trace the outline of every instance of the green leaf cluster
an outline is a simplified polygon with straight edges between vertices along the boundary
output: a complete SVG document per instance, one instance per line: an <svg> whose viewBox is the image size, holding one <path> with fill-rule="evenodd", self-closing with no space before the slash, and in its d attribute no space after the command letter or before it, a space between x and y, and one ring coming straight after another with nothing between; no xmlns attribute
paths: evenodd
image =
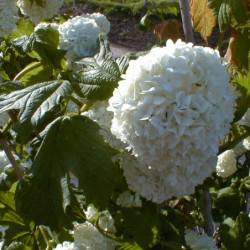
<svg viewBox="0 0 250 250"><path fill-rule="evenodd" d="M208 6L213 10L213 14L217 17L219 25L221 32L225 31L230 27L235 24L244 24L246 21L247 15L246 11L246 7L244 5L244 0L235 1L233 0L209 0L208 2Z"/></svg>
<svg viewBox="0 0 250 250"><path fill-rule="evenodd" d="M164 249L169 250L187 248L184 237L186 228L204 227L205 223L202 200L202 189L211 189L213 215L216 221L221 223L220 236L224 248L249 249L249 219L246 214L245 196L250 187L248 174L250 157L249 152L244 154L247 162L238 165L238 171L227 180L223 180L214 174L196 189L196 194L179 200L167 201L157 206L151 202L142 199L142 207L125 208L117 205L116 200L120 193L129 189L124 179L122 170L119 165L119 155L122 151L113 149L104 140L100 132L102 128L95 122L81 115L81 111L87 111L95 101L108 99L126 71L130 61L144 53L130 53L114 60L107 40L101 36L98 41L99 47L98 53L92 57L75 59L70 68L66 66L65 51L58 49L59 33L49 25L44 28L34 29L33 22L21 19L17 22L17 30L1 42L0 51L4 53L0 59L0 70L5 82L0 84L0 113L9 112L11 120L1 133L13 152L18 155L18 163L28 161L33 163L25 172L25 177L19 181L12 167L5 168L0 178L0 225L8 227L4 235L5 245L9 249L51 249L63 241L74 241L70 232L73 228L73 222L84 223L87 219L84 211L91 204L101 212L89 221L100 230L98 223L102 215L102 211L108 209L114 219L117 232L111 237L117 241L116 249ZM237 29L244 33L243 38L232 45L240 58L243 53L239 52L239 41L246 43L244 26L246 17L238 14L243 8L241 3L223 0L216 1L210 0L210 5L218 19L222 30L237 22ZM243 73L234 78L232 83L241 94L237 101L235 122L241 118L249 106L249 74ZM249 134L248 129L234 124L221 146L220 152L232 148ZM175 16L179 16L179 5L175 0L164 4ZM67 109L72 101L77 105L77 112L68 114ZM143 22L146 27L149 20L153 21L152 15L148 13ZM39 5L43 6L44 0L33 0Z"/></svg>

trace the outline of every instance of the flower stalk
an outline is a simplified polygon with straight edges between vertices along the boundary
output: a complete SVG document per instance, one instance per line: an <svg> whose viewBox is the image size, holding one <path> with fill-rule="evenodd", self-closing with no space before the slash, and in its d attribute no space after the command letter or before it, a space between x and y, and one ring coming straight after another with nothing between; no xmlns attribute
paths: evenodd
<svg viewBox="0 0 250 250"><path fill-rule="evenodd" d="M0 144L5 152L9 160L13 167L15 172L19 179L22 179L24 175L23 171L22 170L16 161L13 155L5 138L1 131L0 132Z"/></svg>
<svg viewBox="0 0 250 250"><path fill-rule="evenodd" d="M214 231L214 224L213 226L214 221L212 215L212 209L211 200L210 191L208 190L203 190L202 192L203 198L204 210L205 228L205 232L209 235L207 236L213 237Z"/></svg>

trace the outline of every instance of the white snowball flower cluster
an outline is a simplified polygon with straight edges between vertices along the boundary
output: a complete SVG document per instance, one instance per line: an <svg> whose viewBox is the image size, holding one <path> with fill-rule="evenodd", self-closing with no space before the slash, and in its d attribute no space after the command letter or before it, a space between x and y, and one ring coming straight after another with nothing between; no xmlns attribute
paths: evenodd
<svg viewBox="0 0 250 250"><path fill-rule="evenodd" d="M246 138L243 140L243 145L245 149L250 151L250 136Z"/></svg>
<svg viewBox="0 0 250 250"><path fill-rule="evenodd" d="M230 176L236 172L237 170L237 164L236 155L234 151L235 150L229 149L231 150L228 150L219 155L218 158L216 169L217 175L223 178L226 178Z"/></svg>
<svg viewBox="0 0 250 250"><path fill-rule="evenodd" d="M134 195L131 194L130 191L123 191L125 192L121 193L116 201L116 204L122 207L142 207L142 202L140 198L140 195L137 193Z"/></svg>
<svg viewBox="0 0 250 250"><path fill-rule="evenodd" d="M2 127L7 123L10 118L7 112L4 112L0 114L0 127Z"/></svg>
<svg viewBox="0 0 250 250"><path fill-rule="evenodd" d="M133 163L128 166L126 179L134 192L138 192L147 199L152 199L159 203L174 196L178 198L193 192L196 185L202 183L204 179L210 175L216 165L219 142L229 130L230 123L233 119L235 95L229 83L230 78L221 62L218 51L185 43L179 40L175 44L169 39L165 48L154 48L146 55L140 57L136 60L130 62L128 69L110 99L108 110L114 112L114 117L112 121L111 132L125 143L129 145L133 153L141 162L137 167ZM148 186L155 186L155 193L149 192L142 194ZM137 180L134 175L142 180ZM133 172L133 175L128 172Z"/></svg>
<svg viewBox="0 0 250 250"><path fill-rule="evenodd" d="M98 46L97 42L99 35L103 33L101 26L100 28L94 18L85 17L79 16L75 16L77 17L72 18L60 25L58 29L60 36L60 43L59 47L62 49L67 50L66 57L68 59L73 59L77 57L84 57L93 56L97 51Z"/></svg>
<svg viewBox="0 0 250 250"><path fill-rule="evenodd" d="M211 237L210 237L205 233L201 235L199 235L195 232L189 229L185 231L185 240L188 246L193 250L214 250L218 249L215 245L215 243Z"/></svg>
<svg viewBox="0 0 250 250"><path fill-rule="evenodd" d="M106 17L105 15L104 17L104 15L100 13L96 13L90 14L86 13L88 14L83 14L82 17L93 19L94 19L97 24L100 28L102 32L108 34L110 31L110 23Z"/></svg>
<svg viewBox="0 0 250 250"><path fill-rule="evenodd" d="M18 0L17 3L18 7L19 7L22 14L25 15L26 15L32 18L39 19L51 18L52 17L57 13L59 9L62 5L64 0L45 0L44 2L44 6L42 6L38 5L34 0L32 4L30 0Z"/></svg>
<svg viewBox="0 0 250 250"><path fill-rule="evenodd" d="M37 31L39 29L44 29L48 27L49 26L50 26L55 30L59 29L58 28L58 24L54 23L51 23L41 22L35 27L34 31Z"/></svg>
<svg viewBox="0 0 250 250"><path fill-rule="evenodd" d="M63 242L63 244L58 244L54 250L78 250L78 248L76 247L74 242L70 242L67 241Z"/></svg>
<svg viewBox="0 0 250 250"><path fill-rule="evenodd" d="M16 0L1 0L0 3L0 37L4 36L4 35L8 34L12 31L15 26L17 20L15 16L17 15L18 11L18 9L15 4Z"/></svg>
<svg viewBox="0 0 250 250"><path fill-rule="evenodd" d="M81 115L83 115L89 118L99 124L100 127L102 128L100 132L106 142L112 147L116 149L123 149L127 146L112 134L110 130L111 126L111 122L113 118L113 112L107 111L108 103L107 101L96 101L90 108L88 111L82 113Z"/></svg>
<svg viewBox="0 0 250 250"><path fill-rule="evenodd" d="M115 241L108 238L98 231L98 230L94 225L87 221L84 223L75 225L74 236L74 242L75 246L79 249L85 249L106 250L110 250L115 249L114 243L115 245ZM104 214L99 220L99 225L102 230L109 232L115 233L116 231L113 219L107 210L103 212ZM90 207L88 207L88 211L86 213L87 218L89 219L97 213L97 209Z"/></svg>
<svg viewBox="0 0 250 250"><path fill-rule="evenodd" d="M1 173L3 172L5 167L10 163L8 158L3 150L1 151L0 152L0 173Z"/></svg>

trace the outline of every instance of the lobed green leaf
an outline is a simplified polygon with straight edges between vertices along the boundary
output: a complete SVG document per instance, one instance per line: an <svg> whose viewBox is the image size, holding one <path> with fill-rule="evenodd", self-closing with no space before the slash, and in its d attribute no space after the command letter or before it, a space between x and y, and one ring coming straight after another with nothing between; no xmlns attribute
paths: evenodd
<svg viewBox="0 0 250 250"><path fill-rule="evenodd" d="M104 100L108 98L112 95L114 89L117 85L121 74L118 66L116 62L112 60L112 54L109 48L108 41L100 37L100 48L99 53L94 56L95 57L84 58L81 60L74 62L83 69L76 73L72 73L71 77L71 81L73 84L74 89L79 96L85 97L90 100Z"/></svg>
<svg viewBox="0 0 250 250"><path fill-rule="evenodd" d="M236 219L236 220L231 219L230 217L225 219L221 225L220 228L220 234L221 240L224 245L227 249L240 249L245 250L249 249L250 245L250 219L246 212L240 212Z"/></svg>
<svg viewBox="0 0 250 250"><path fill-rule="evenodd" d="M53 111L61 102L63 98L67 98L72 93L72 89L71 84L67 81L52 81L38 84L20 90L14 91L9 94L4 94L0 96L0 113L9 110L15 109L19 110L19 120L16 125L16 130L19 132L22 139L25 140L32 132L46 117L48 113Z"/></svg>
<svg viewBox="0 0 250 250"><path fill-rule="evenodd" d="M123 182L123 177L119 167L114 164L111 158L118 153L117 151L108 146L103 140L102 136L98 134L99 126L88 118L81 116L74 116L70 117L59 118L49 125L49 129L35 158L31 171L31 175L20 182L17 199L19 206L29 220L33 220L38 224L48 225L53 229L58 230L62 227L70 228L72 221L78 217L71 211L80 208L69 184L68 174L71 170L79 179L79 187L83 189L88 204L92 202L96 206L104 206L115 189L120 189Z"/></svg>

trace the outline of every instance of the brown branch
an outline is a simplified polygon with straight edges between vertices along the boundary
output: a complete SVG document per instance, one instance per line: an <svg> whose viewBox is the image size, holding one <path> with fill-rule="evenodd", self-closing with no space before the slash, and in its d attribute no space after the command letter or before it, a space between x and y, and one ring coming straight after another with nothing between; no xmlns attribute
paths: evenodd
<svg viewBox="0 0 250 250"><path fill-rule="evenodd" d="M1 131L0 132L0 143L8 158L13 167L15 172L19 179L22 179L24 175L24 174L20 167L17 163L13 155L5 138Z"/></svg>
<svg viewBox="0 0 250 250"><path fill-rule="evenodd" d="M194 43L193 29L192 26L190 11L189 6L188 0L179 0L180 8L181 9L182 23L184 32L185 40L186 42L190 42Z"/></svg>
<svg viewBox="0 0 250 250"><path fill-rule="evenodd" d="M202 191L203 197L204 212L205 226L205 232L209 235L207 236L213 237L214 231L214 227L213 223L214 223L212 215L212 211L211 200L210 191L208 190L204 190Z"/></svg>

